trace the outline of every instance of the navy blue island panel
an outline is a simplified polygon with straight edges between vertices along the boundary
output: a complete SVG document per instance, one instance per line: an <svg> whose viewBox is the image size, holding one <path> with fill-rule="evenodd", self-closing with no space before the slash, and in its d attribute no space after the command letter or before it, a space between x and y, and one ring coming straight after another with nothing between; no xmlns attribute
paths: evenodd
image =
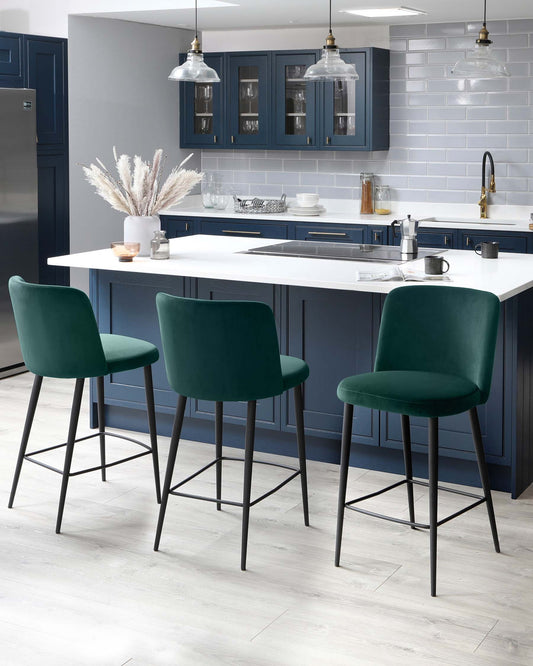
<svg viewBox="0 0 533 666"><path fill-rule="evenodd" d="M160 291L196 298L258 300L269 304L275 314L282 353L300 356L308 362L312 373L304 386L304 403L308 453L310 459L339 463L343 405L336 397L336 385L344 376L372 370L383 298L377 294L146 274L91 270L91 298L101 331L137 336L161 346L154 296ZM531 289L503 303L491 397L479 410L482 432L493 488L510 492L516 498L533 480L533 426L531 377L533 373L533 294ZM403 464L400 425L398 416L357 408L354 414L351 464L360 467L402 473ZM480 485L467 415L440 419L440 455L441 479L450 482ZM106 377L106 418L109 426L147 432L142 369ZM292 396L284 395L258 402L257 450L296 456ZM214 404L190 400L187 409L183 435L189 439L214 442ZM177 398L166 382L163 359L153 369L159 434L170 436ZM225 404L225 445L243 448L246 412L244 403ZM427 476L427 426L423 419L412 419L415 476ZM96 406L93 386L92 397L92 419L95 424Z"/></svg>

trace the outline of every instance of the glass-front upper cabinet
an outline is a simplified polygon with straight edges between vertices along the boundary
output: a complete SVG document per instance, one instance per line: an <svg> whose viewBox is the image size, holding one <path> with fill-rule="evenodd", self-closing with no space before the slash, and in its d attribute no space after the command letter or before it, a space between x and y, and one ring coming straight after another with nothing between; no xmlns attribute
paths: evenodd
<svg viewBox="0 0 533 666"><path fill-rule="evenodd" d="M216 70L221 79L222 83L198 83L186 82L180 83L181 113L184 120L184 129L180 142L182 146L215 145L223 144L225 140L223 120L223 101L224 97L222 89L223 83L223 55L205 55L204 59L207 65Z"/></svg>
<svg viewBox="0 0 533 666"><path fill-rule="evenodd" d="M366 116L365 112L366 102L366 52L352 53L342 51L341 56L344 61L355 65L359 80L338 81L325 83L323 103L324 113L322 145L326 147L331 146L364 146L366 141Z"/></svg>
<svg viewBox="0 0 533 666"><path fill-rule="evenodd" d="M316 52L292 54L274 54L275 82L275 140L277 144L289 146L316 147L316 99L315 84L307 82L303 77L307 68L316 61Z"/></svg>
<svg viewBox="0 0 533 666"><path fill-rule="evenodd" d="M238 53L238 55L229 53L228 57L229 87L228 107L227 112L229 124L228 128L229 136L227 144L242 145L267 146L269 139L269 89L270 58L269 54L254 55Z"/></svg>

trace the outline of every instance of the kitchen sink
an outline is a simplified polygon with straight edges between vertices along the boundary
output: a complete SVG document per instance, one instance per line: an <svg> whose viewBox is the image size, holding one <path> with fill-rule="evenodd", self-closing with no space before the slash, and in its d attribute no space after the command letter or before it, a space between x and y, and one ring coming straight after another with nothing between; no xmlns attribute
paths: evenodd
<svg viewBox="0 0 533 666"><path fill-rule="evenodd" d="M517 222L504 221L488 219L468 219L440 217L430 217L418 220L420 223L427 222L435 223L440 225L475 224L490 226L495 225L516 226Z"/></svg>

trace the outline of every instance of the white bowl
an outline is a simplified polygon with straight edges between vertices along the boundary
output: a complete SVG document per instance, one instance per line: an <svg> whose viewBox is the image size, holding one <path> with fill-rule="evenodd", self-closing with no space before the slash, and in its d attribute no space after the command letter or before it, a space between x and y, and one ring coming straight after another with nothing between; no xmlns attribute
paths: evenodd
<svg viewBox="0 0 533 666"><path fill-rule="evenodd" d="M303 206L313 206L318 204L319 199L319 195L314 193L297 193L296 198L298 203Z"/></svg>

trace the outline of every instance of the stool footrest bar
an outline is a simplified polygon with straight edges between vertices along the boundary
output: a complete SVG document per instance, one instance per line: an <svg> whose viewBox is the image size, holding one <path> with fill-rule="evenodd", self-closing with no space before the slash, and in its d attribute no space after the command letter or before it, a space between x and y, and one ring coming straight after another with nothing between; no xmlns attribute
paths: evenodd
<svg viewBox="0 0 533 666"><path fill-rule="evenodd" d="M177 489L189 482L211 467L224 460L228 461L245 462L242 458L227 456L221 456L213 460L169 489L169 494L184 497L234 506L243 507L243 502L226 500L187 493L177 492ZM292 480L301 474L301 470L288 465L280 464L267 461L254 460L252 464L263 464L290 470L294 473L288 477L275 487L254 500L250 503L250 507L253 506L276 492Z"/></svg>
<svg viewBox="0 0 533 666"><path fill-rule="evenodd" d="M150 454L152 451L151 447L144 443L130 437L105 431L95 433L75 440L74 444L97 437L103 434L107 437L113 437L131 442L144 448L146 451L103 465L99 465L74 472L69 473L68 476L71 477L91 472L109 468L135 459ZM67 446L67 442L51 446L28 453L24 455L24 459L28 461L48 469L57 473L63 475L64 471L41 461L37 460L32 457L46 452Z"/></svg>
<svg viewBox="0 0 533 666"><path fill-rule="evenodd" d="M353 506L355 504L372 498L394 489L405 484L418 485L425 487L430 487L428 482L411 479L403 479L384 488L360 497L345 503L345 508L354 511L393 522L407 525L421 529L429 529L430 525L409 520L398 518ZM437 488L442 491L469 497L477 500L477 501L436 522L438 527L474 508L485 502L486 498L472 493L438 485Z"/></svg>

